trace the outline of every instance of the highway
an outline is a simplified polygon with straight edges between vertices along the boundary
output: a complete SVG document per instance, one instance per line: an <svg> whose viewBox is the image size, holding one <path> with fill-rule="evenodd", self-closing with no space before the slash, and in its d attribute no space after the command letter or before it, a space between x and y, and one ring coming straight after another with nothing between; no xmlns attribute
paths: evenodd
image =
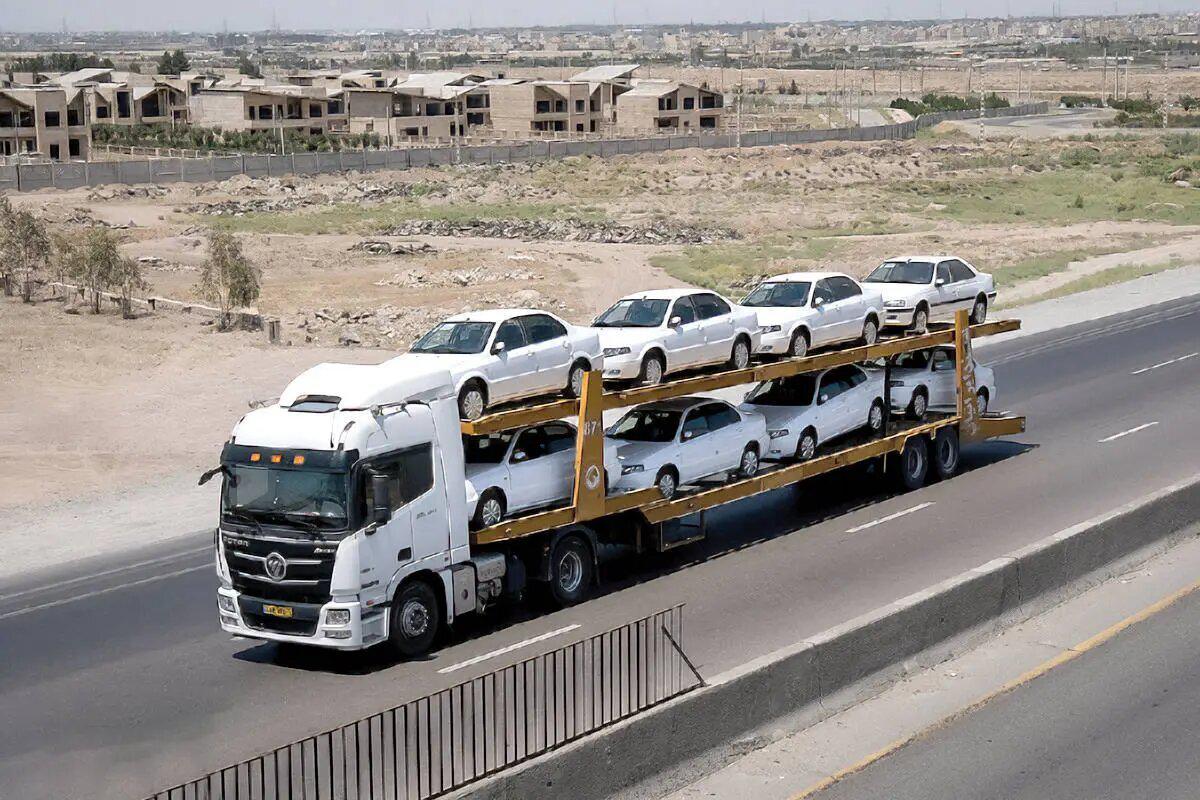
<svg viewBox="0 0 1200 800"><path fill-rule="evenodd" d="M0 587L0 787L4 798L129 798L421 695L578 637L587 636L677 602L686 602L686 649L708 676L834 625L1197 472L1196 402L1200 373L1200 297L1191 297L1095 322L1008 341L981 352L981 360L996 365L1000 407L1029 415L1029 432L1015 441L984 443L964 451L965 475L901 496L845 476L744 501L709 516L709 539L632 569L621 561L607 567L605 595L579 607L547 615L524 611L468 625L428 660L396 664L370 653L350 659L279 651L273 646L231 639L217 628L208 530L173 544ZM438 670L574 623L579 629L445 675Z"/></svg>
<svg viewBox="0 0 1200 800"><path fill-rule="evenodd" d="M942 728L934 731L811 797L815 800L938 800L1077 798L1116 800L1135 797L1177 800L1195 799L1200 756L1196 743L1196 710L1200 705L1200 632L1195 623L1200 611L1200 593L1194 593L1164 610L1119 633L1116 637Z"/></svg>

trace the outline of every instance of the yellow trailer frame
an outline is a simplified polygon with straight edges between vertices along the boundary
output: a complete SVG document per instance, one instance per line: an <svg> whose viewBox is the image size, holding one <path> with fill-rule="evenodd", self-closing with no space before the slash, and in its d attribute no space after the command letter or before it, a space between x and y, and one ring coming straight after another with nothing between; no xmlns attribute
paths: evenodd
<svg viewBox="0 0 1200 800"><path fill-rule="evenodd" d="M576 414L581 435L576 449L574 493L571 505L509 520L472 533L472 545L487 545L635 510L650 524L662 523L788 485L840 468L902 451L913 436L933 436L943 427L957 426L960 442L969 442L1025 432L1024 416L982 415L978 411L971 345L971 339L1019 329L1021 323L1011 319L970 326L966 311L958 311L953 325L929 332L818 355L789 359L716 374L686 378L654 386L604 392L600 371L586 373L582 397L497 412L461 424L464 435L482 435L548 422ZM755 476L667 501L655 487L606 497L603 475L603 411L858 363L948 344L955 345L959 404L954 415L906 428L831 454L765 471Z"/></svg>

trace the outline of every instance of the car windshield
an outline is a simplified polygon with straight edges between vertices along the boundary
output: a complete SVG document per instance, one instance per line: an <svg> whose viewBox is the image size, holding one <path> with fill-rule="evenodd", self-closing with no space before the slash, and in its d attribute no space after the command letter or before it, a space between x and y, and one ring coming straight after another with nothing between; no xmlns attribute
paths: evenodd
<svg viewBox="0 0 1200 800"><path fill-rule="evenodd" d="M625 299L618 302L598 317L594 323L595 327L656 327L661 325L668 306L668 299Z"/></svg>
<svg viewBox="0 0 1200 800"><path fill-rule="evenodd" d="M222 496L222 508L226 515L251 517L261 522L294 523L329 529L344 529L347 524L347 477L345 473L316 470L229 465Z"/></svg>
<svg viewBox="0 0 1200 800"><path fill-rule="evenodd" d="M459 322L446 321L441 323L422 337L412 348L412 352L438 354L472 354L482 352L487 342L494 323L465 321Z"/></svg>
<svg viewBox="0 0 1200 800"><path fill-rule="evenodd" d="M498 464L503 460L513 436L511 432L498 433L478 436L464 436L463 440L466 464Z"/></svg>
<svg viewBox="0 0 1200 800"><path fill-rule="evenodd" d="M928 366L932 351L928 350L921 350L903 353L898 355L893 362L893 366L898 368L917 369L923 369Z"/></svg>
<svg viewBox="0 0 1200 800"><path fill-rule="evenodd" d="M922 261L889 261L883 263L864 279L864 282L879 283L929 284L933 277L934 266L932 262Z"/></svg>
<svg viewBox="0 0 1200 800"><path fill-rule="evenodd" d="M760 384L747 396L746 402L757 405L788 406L811 406L817 383L816 375L806 374L789 377L769 380Z"/></svg>
<svg viewBox="0 0 1200 800"><path fill-rule="evenodd" d="M802 307L806 305L811 287L811 282L772 282L760 284L742 301L741 305L753 307Z"/></svg>
<svg viewBox="0 0 1200 800"><path fill-rule="evenodd" d="M671 410L647 408L631 410L614 425L607 436L613 439L632 441L657 442L667 442L673 439L678 428L682 412Z"/></svg>

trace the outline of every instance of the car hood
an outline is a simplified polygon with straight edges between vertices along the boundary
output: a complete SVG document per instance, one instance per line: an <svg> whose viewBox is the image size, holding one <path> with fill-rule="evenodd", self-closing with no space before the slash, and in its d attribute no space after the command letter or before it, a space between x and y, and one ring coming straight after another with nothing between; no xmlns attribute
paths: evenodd
<svg viewBox="0 0 1200 800"><path fill-rule="evenodd" d="M863 287L865 292L878 295L883 300L907 299L919 296L930 287L926 284L880 283L864 283Z"/></svg>
<svg viewBox="0 0 1200 800"><path fill-rule="evenodd" d="M757 405L748 403L743 403L738 406L739 411L745 416L751 417L755 415L762 417L765 421L767 430L775 430L789 427L794 424L794 421L808 411L810 407Z"/></svg>
<svg viewBox="0 0 1200 800"><path fill-rule="evenodd" d="M483 353L473 354L443 354L421 353L406 353L391 359L385 363L390 366L400 369L417 371L440 370L447 370L457 379L460 375L468 370L481 367L489 361L491 356Z"/></svg>
<svg viewBox="0 0 1200 800"><path fill-rule="evenodd" d="M602 349L608 348L627 347L634 349L661 337L663 329L659 327L649 328L626 327L626 328L588 328L599 337L599 344Z"/></svg>
<svg viewBox="0 0 1200 800"><path fill-rule="evenodd" d="M756 307L750 310L755 311L760 326L777 325L784 326L798 320L810 318L814 313L810 307Z"/></svg>
<svg viewBox="0 0 1200 800"><path fill-rule="evenodd" d="M642 464L647 472L662 465L662 453L671 446L671 442L623 442L614 439L617 443L616 455L619 462L622 466L629 464Z"/></svg>
<svg viewBox="0 0 1200 800"><path fill-rule="evenodd" d="M496 486L501 485L502 480L506 473L505 466L501 464L494 464L466 463L465 468L465 475L469 482L479 487Z"/></svg>

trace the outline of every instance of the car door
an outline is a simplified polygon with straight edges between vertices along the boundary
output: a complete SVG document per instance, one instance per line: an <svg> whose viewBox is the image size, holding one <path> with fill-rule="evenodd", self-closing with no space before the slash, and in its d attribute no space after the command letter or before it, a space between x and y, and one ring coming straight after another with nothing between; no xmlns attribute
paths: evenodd
<svg viewBox="0 0 1200 800"><path fill-rule="evenodd" d="M678 457L675 462L680 474L680 483L687 483L706 476L718 470L716 449L713 439L710 435L705 407L701 405L690 409L686 414L679 434Z"/></svg>
<svg viewBox="0 0 1200 800"><path fill-rule="evenodd" d="M837 341L839 337L839 327L842 323L837 306L837 294L828 278L817 280L814 286L810 303L814 312L810 330L813 346L818 346Z"/></svg>
<svg viewBox="0 0 1200 800"><path fill-rule="evenodd" d="M741 417L733 408L723 402L714 402L704 405L704 409L709 430L709 436L713 441L715 467L720 470L739 465L742 450L747 442L742 440Z"/></svg>
<svg viewBox="0 0 1200 800"><path fill-rule="evenodd" d="M849 384L845 377L845 368L839 367L828 370L822 375L817 393L818 425L819 435L826 440L839 436L847 430L848 418L845 393L849 388Z"/></svg>
<svg viewBox="0 0 1200 800"><path fill-rule="evenodd" d="M544 426L533 426L524 430L518 435L508 458L509 477L508 507L511 512L551 503L558 495L553 459L548 457L547 437Z"/></svg>
<svg viewBox="0 0 1200 800"><path fill-rule="evenodd" d="M855 339L862 334L862 322L865 315L865 304L861 288L852 280L843 276L836 276L829 279L836 296L836 305L840 320L838 332L839 340Z"/></svg>
<svg viewBox="0 0 1200 800"><path fill-rule="evenodd" d="M953 350L939 347L934 349L931 357L929 387L930 391L929 406L942 406L957 405L955 355Z"/></svg>
<svg viewBox="0 0 1200 800"><path fill-rule="evenodd" d="M567 383L572 353L566 327L547 314L531 314L521 318L527 339L536 361L536 372L534 378L534 390L541 392L551 392L561 390Z"/></svg>
<svg viewBox="0 0 1200 800"><path fill-rule="evenodd" d="M931 308L931 317L944 317L952 314L957 302L957 290L954 285L948 260L938 263L935 270L933 291L933 295L930 302Z"/></svg>
<svg viewBox="0 0 1200 800"><path fill-rule="evenodd" d="M843 378L848 388L844 393L844 403L843 410L845 431L853 431L867 424L870 410L874 397L866 372L858 366L849 365L844 368L845 372Z"/></svg>
<svg viewBox="0 0 1200 800"><path fill-rule="evenodd" d="M542 426L545 432L547 455L543 458L553 469L555 493L555 499L564 499L572 496L574 481L574 466L577 437L576 427L564 422L556 422Z"/></svg>
<svg viewBox="0 0 1200 800"><path fill-rule="evenodd" d="M536 356L529 344L522 324L518 318L504 320L498 327L492 345L493 354L489 372L489 401L497 402L520 397L536 391L535 374L537 370ZM496 346L503 342L504 348L496 353Z"/></svg>
<svg viewBox="0 0 1200 800"><path fill-rule="evenodd" d="M668 315L668 326L672 320L678 320L677 324L669 328L665 337L669 369L695 366L704 363L704 352L705 342L703 328L691 299L685 296L676 299Z"/></svg>
<svg viewBox="0 0 1200 800"><path fill-rule="evenodd" d="M705 340L705 361L710 362L724 361L730 357L735 333L734 321L731 307L722 298L710 293L699 293L691 296L703 329Z"/></svg>
<svg viewBox="0 0 1200 800"><path fill-rule="evenodd" d="M951 278L955 292L955 309L972 310L974 303L974 299L978 293L980 282L975 272L963 262L957 259L948 261Z"/></svg>

